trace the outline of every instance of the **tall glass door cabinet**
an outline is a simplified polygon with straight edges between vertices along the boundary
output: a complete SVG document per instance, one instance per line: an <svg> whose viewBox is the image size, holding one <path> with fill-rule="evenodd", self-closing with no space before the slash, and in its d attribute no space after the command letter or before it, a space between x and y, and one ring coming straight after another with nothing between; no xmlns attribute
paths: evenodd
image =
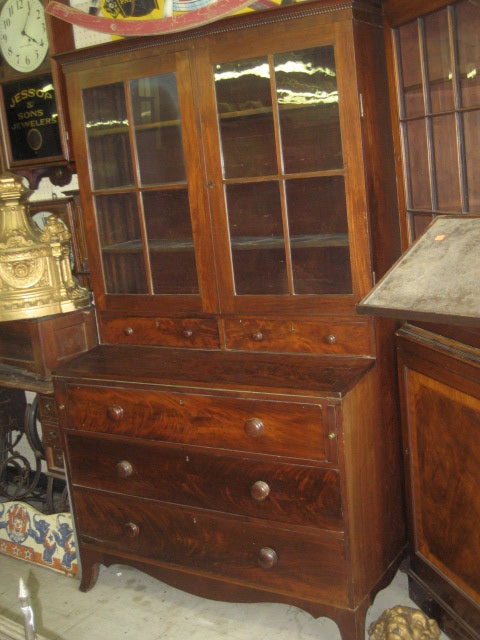
<svg viewBox="0 0 480 640"><path fill-rule="evenodd" d="M154 38L124 41L58 56L65 76L101 342L100 347L56 372L56 383L83 568L82 588L93 586L98 563L130 562L177 586L214 598L293 602L317 615L332 615L346 640L363 638L364 615L374 593L392 575L404 544L391 324L355 315L355 305L392 263L400 249L386 75L382 60L383 36L379 2L318 1L258 13L249 12L196 30ZM154 529L139 512L140 498L152 501ZM112 463L112 478L97 470L100 455ZM94 498L102 505L97 525L91 517ZM141 472L150 476L149 488L136 479ZM163 531L161 543L154 537L155 526ZM88 464L79 450L92 452ZM218 531L215 544L208 531Z"/></svg>

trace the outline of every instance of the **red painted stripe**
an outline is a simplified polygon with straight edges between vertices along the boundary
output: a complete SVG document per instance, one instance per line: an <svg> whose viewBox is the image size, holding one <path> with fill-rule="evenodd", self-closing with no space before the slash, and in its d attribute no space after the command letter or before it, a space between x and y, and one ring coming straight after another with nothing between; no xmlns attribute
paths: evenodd
<svg viewBox="0 0 480 640"><path fill-rule="evenodd" d="M67 22L90 30L122 36L158 35L186 30L209 23L229 15L251 4L253 0L215 0L205 7L187 12L183 14L160 19L120 20L99 16L94 16L56 1L52 0L47 5L45 10L50 15Z"/></svg>

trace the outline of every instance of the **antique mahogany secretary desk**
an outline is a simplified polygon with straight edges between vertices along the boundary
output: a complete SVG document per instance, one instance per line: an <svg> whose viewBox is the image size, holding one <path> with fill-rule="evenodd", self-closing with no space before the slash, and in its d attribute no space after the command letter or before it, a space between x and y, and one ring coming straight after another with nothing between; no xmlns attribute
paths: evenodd
<svg viewBox="0 0 480 640"><path fill-rule="evenodd" d="M82 590L94 585L99 564L129 563L183 589L220 600L288 602L337 622L344 640L363 639L366 611L375 593L393 577L404 546L401 468L392 324L355 315L355 306L399 254L396 190L379 2L324 0L239 16L188 32L146 39L121 41L56 57L65 76L101 345L56 371L55 385L82 566Z"/></svg>

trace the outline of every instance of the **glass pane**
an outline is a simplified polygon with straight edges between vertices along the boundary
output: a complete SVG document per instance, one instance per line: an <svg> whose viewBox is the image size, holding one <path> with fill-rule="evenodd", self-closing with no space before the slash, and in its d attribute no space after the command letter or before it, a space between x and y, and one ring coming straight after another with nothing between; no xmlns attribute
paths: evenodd
<svg viewBox="0 0 480 640"><path fill-rule="evenodd" d="M106 293L124 293L139 294L148 292L142 245L140 226L135 194L116 194L114 195L100 195L95 198L101 250L104 272Z"/></svg>
<svg viewBox="0 0 480 640"><path fill-rule="evenodd" d="M83 103L93 185L93 189L102 189L134 185L129 138L129 125L126 112L125 97L123 84L117 83L83 90Z"/></svg>
<svg viewBox="0 0 480 640"><path fill-rule="evenodd" d="M306 50L279 54L274 56L276 89L279 112L284 168L285 173L343 168L338 102L338 94L333 45Z"/></svg>
<svg viewBox="0 0 480 640"><path fill-rule="evenodd" d="M224 178L250 177L277 174L277 166L271 95L269 66L266 58L260 58L215 65L214 74L220 136L223 156Z"/></svg>
<svg viewBox="0 0 480 640"><path fill-rule="evenodd" d="M288 180L286 184L287 204L289 215L289 227L294 279L294 289L297 294L309 294L351 293L352 289L345 188L343 175L317 178Z"/></svg>
<svg viewBox="0 0 480 640"><path fill-rule="evenodd" d="M452 114L433 118L433 137L437 182L437 187L438 209L446 211L461 211L461 205L458 161L456 135L455 116Z"/></svg>
<svg viewBox="0 0 480 640"><path fill-rule="evenodd" d="M143 185L168 183L185 181L185 171L176 78L174 73L139 79L131 82L131 91L137 149L141 181Z"/></svg>
<svg viewBox="0 0 480 640"><path fill-rule="evenodd" d="M412 239L413 241L419 238L425 231L428 226L432 221L434 217L433 214L428 215L426 214L415 214L411 216L411 221Z"/></svg>
<svg viewBox="0 0 480 640"><path fill-rule="evenodd" d="M288 283L286 271L285 247L278 182L260 182L262 183L229 185L226 190L228 215L231 241L236 294L279 294L288 293Z"/></svg>
<svg viewBox="0 0 480 640"><path fill-rule="evenodd" d="M480 40L478 36L480 29L480 6L471 2L470 0L466 0L455 5L456 9L457 27L457 41L462 100L462 107L480 106Z"/></svg>
<svg viewBox="0 0 480 640"><path fill-rule="evenodd" d="M421 69L419 41L417 21L414 21L399 28L399 35L401 54L401 69L403 78L404 100L405 117L410 117L424 114L424 104Z"/></svg>
<svg viewBox="0 0 480 640"><path fill-rule="evenodd" d="M198 293L197 275L188 194L186 189L169 190L143 193L143 200L154 293L159 294L194 294Z"/></svg>
<svg viewBox="0 0 480 640"><path fill-rule="evenodd" d="M474 111L463 113L464 124L465 146L469 207L469 212L480 213L480 182L478 175L480 164L480 111L476 110Z"/></svg>
<svg viewBox="0 0 480 640"><path fill-rule="evenodd" d="M429 84L432 114L453 109L454 105L452 71L448 27L447 12L445 8L444 10L435 12L429 15L425 19L425 27Z"/></svg>
<svg viewBox="0 0 480 640"><path fill-rule="evenodd" d="M416 209L431 209L432 205L430 189L425 121L422 120L418 121L413 121L406 124L406 134L407 138L409 155L407 159L407 166L406 171L410 178L411 184L411 202L409 206Z"/></svg>

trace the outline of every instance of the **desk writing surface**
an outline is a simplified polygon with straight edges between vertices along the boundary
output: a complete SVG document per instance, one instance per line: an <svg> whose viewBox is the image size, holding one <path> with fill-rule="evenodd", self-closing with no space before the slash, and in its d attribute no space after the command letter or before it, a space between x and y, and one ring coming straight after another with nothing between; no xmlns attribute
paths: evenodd
<svg viewBox="0 0 480 640"><path fill-rule="evenodd" d="M406 319L458 323L480 326L480 217L464 216L440 216L435 219L420 238L408 249L371 291L357 306L357 311L362 314L385 316Z"/></svg>

